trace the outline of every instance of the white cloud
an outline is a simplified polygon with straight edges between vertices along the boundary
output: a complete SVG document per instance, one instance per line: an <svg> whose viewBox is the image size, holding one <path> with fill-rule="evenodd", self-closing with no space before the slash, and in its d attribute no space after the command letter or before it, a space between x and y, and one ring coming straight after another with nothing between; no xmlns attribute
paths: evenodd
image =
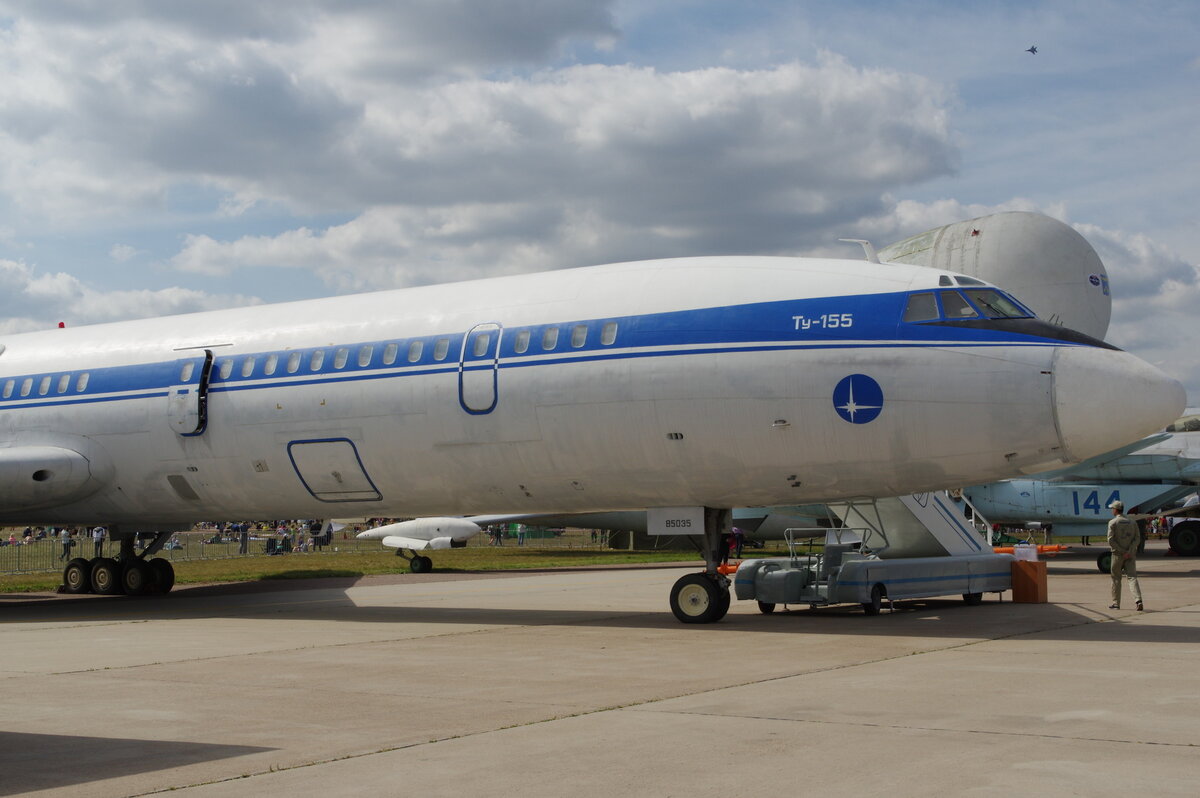
<svg viewBox="0 0 1200 798"><path fill-rule="evenodd" d="M122 263L131 259L142 253L133 246L126 244L116 244L109 250L109 256L115 261Z"/></svg>
<svg viewBox="0 0 1200 798"><path fill-rule="evenodd" d="M741 71L721 68L663 74L650 68L587 66L542 73L529 78L457 81L410 93L402 102L371 104L354 132L327 156L341 166L320 171L321 186L304 187L315 175L296 169L269 179L298 204L316 195L370 208L347 224L316 231L306 228L221 242L208 235L190 235L172 264L191 271L225 275L244 265L309 268L337 286L391 286L470 276L487 271L534 270L624 259L718 251L763 252L800 249L825 236L830 223L883 209L886 192L951 170L957 157L948 135L944 92L930 81L885 70L860 70L831 55L816 65L788 64L768 70Z"/></svg>
<svg viewBox="0 0 1200 798"><path fill-rule="evenodd" d="M33 267L18 261L0 260L0 333L12 333L51 328L61 321L71 326L258 304L259 299L238 295L212 295L193 290L176 287L157 290L134 290L100 291L89 287L73 276L63 273L40 273Z"/></svg>
<svg viewBox="0 0 1200 798"><path fill-rule="evenodd" d="M31 220L53 219L57 225L139 209L163 207L173 183L190 182L215 186L238 198L227 206L235 209L262 197L281 198L301 207L328 207L358 194L345 180L371 171L356 159L379 155L342 146L358 136L372 104L406 103L408 94L443 76L535 62L550 56L574 37L604 39L616 33L606 4L566 4L552 0L520 0L480 4L457 0L419 0L402 4L383 2L289 4L287 12L228 1L195 5L127 0L101 4L0 2L0 19L11 13L13 23L0 29L0 74L4 75L5 95L0 102L0 187Z"/></svg>
<svg viewBox="0 0 1200 798"><path fill-rule="evenodd" d="M585 65L513 75L512 64L537 65L576 37L597 41L617 35L607 6L536 0L487 4L425 0L408 4L300 2L280 16L225 3L198 9L129 0L104 5L15 4L23 13L0 39L0 66L13 89L0 105L0 193L10 196L28 223L66 228L132 212L169 208L180 185L215 189L213 215L237 216L262 203L308 213L347 213L378 205L431 207L535 201L635 227L648 221L675 229L706 228L709 241L757 239L778 230L811 227L804 219L863 210L883 191L951 172L958 156L948 134L948 92L934 81L888 69L861 70L828 53L814 65L792 63L757 71L714 68L665 73L649 67Z"/></svg>
<svg viewBox="0 0 1200 798"><path fill-rule="evenodd" d="M1197 314L1200 307L1200 264L1189 262L1180 255L1142 235L1102 229L1093 225L1079 224L1075 226L1095 248L1105 263L1113 290L1113 316L1107 340L1138 355L1184 382L1188 389L1191 407L1200 405L1200 336Z"/></svg>

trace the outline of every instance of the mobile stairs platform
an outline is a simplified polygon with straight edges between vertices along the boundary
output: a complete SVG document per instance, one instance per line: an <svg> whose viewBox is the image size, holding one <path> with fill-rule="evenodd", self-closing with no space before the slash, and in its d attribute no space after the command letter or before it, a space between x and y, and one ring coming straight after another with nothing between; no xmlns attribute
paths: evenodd
<svg viewBox="0 0 1200 798"><path fill-rule="evenodd" d="M778 606L806 605L860 604L867 615L878 615L885 602L959 594L967 605L981 604L984 593L1010 591L1012 554L994 554L979 531L966 521L961 507L945 493L931 493L887 499L857 499L829 505L834 527L819 529L828 536L823 551L800 553L796 542L818 530L807 528L788 529L785 534L789 557L753 559L742 561L734 576L734 593L739 600L756 600L762 613L773 613Z"/></svg>

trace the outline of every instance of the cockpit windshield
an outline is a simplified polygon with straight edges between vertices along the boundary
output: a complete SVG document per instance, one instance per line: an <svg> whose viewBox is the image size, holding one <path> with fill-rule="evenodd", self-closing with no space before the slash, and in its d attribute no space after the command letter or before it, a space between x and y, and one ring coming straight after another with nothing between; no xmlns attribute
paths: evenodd
<svg viewBox="0 0 1200 798"><path fill-rule="evenodd" d="M988 318L1028 318L1031 314L1013 300L996 290L992 289L969 289L964 292L975 306Z"/></svg>
<svg viewBox="0 0 1200 798"><path fill-rule="evenodd" d="M959 319L978 318L979 314L958 291L945 291L940 293L939 298L941 302L943 316L948 319Z"/></svg>
<svg viewBox="0 0 1200 798"><path fill-rule="evenodd" d="M1035 318L1034 314L1010 296L994 288L965 288L960 290L942 290L914 293L909 296L903 318L904 322L915 323L924 322L993 319Z"/></svg>

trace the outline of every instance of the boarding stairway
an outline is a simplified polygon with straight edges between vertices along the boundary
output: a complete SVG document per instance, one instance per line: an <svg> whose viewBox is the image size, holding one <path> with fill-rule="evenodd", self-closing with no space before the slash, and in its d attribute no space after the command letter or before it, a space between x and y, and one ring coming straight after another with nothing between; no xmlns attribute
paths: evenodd
<svg viewBox="0 0 1200 798"><path fill-rule="evenodd" d="M947 492L934 492L882 499L864 499L828 504L830 512L839 519L844 528L869 530L865 543L880 559L976 555L993 553L986 534L979 531L978 524L988 525L965 498L952 498Z"/></svg>

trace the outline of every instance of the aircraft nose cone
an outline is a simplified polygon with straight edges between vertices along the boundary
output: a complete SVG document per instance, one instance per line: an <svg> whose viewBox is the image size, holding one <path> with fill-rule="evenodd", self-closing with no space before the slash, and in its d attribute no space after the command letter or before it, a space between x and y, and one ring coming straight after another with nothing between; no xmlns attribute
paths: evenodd
<svg viewBox="0 0 1200 798"><path fill-rule="evenodd" d="M1090 347L1064 347L1057 351L1054 368L1054 406L1062 443L1068 455L1075 460L1083 460L1116 449L1160 430L1180 417L1186 406L1186 392L1181 384L1155 367L1126 352Z"/></svg>

